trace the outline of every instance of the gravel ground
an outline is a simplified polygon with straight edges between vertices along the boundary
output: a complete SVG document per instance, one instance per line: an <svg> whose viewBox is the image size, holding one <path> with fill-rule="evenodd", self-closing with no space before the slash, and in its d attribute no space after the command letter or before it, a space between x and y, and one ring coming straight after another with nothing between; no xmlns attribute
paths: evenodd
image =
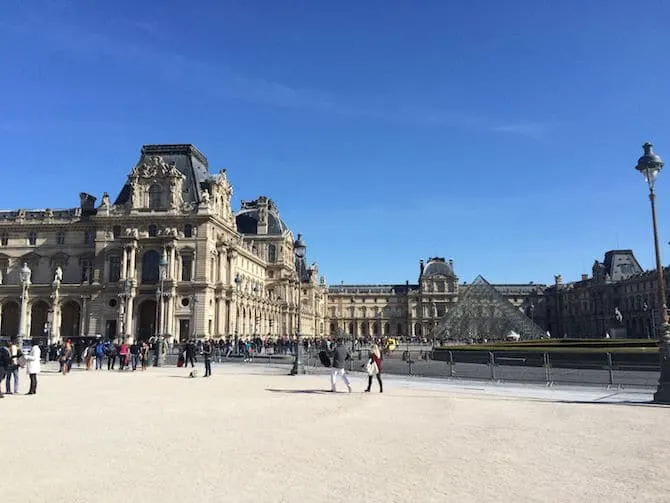
<svg viewBox="0 0 670 503"><path fill-rule="evenodd" d="M188 378L186 371L172 367L132 373L73 371L69 376L42 373L37 396L11 396L0 401L1 449L5 462L0 472L0 500L4 502L161 502L184 501L278 502L345 501L367 502L494 501L667 501L670 490L668 408L642 404L571 403L434 389L389 383L384 393L362 393L362 377L352 377L355 393L328 393L327 377L315 375L295 377L279 375L277 369L230 365L215 368L213 378ZM28 377L22 375L24 392Z"/></svg>

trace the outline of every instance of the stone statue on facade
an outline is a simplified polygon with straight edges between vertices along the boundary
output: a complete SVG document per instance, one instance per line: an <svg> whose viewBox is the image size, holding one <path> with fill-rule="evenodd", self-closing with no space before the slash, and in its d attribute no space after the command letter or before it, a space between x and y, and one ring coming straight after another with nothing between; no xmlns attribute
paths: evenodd
<svg viewBox="0 0 670 503"><path fill-rule="evenodd" d="M63 272L61 267L59 266L55 269L54 283L60 284L62 282L63 276Z"/></svg>
<svg viewBox="0 0 670 503"><path fill-rule="evenodd" d="M210 195L208 190L206 189L202 191L201 196L201 200L204 205L208 205L210 201Z"/></svg>

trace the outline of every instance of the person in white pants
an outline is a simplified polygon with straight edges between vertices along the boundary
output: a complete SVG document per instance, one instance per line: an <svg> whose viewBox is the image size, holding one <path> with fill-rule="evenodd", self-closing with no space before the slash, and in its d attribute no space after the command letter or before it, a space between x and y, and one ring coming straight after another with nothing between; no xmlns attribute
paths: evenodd
<svg viewBox="0 0 670 503"><path fill-rule="evenodd" d="M351 356L347 349L344 347L343 340L339 339L336 346L332 352L333 361L331 371L331 391L336 393L336 386L337 378L339 375L347 386L349 392L352 392L352 388L345 371L345 361L351 358Z"/></svg>

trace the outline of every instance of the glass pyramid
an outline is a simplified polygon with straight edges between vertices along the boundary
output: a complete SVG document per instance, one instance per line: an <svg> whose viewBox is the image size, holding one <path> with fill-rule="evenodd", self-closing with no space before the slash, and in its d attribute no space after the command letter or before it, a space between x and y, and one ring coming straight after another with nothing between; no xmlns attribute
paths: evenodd
<svg viewBox="0 0 670 503"><path fill-rule="evenodd" d="M524 340L542 338L546 332L508 301L489 283L480 275L469 285L462 287L465 291L459 298L458 303L441 318L435 333L435 337L444 340L455 340L459 341L485 339L489 341L497 340L516 339Z"/></svg>

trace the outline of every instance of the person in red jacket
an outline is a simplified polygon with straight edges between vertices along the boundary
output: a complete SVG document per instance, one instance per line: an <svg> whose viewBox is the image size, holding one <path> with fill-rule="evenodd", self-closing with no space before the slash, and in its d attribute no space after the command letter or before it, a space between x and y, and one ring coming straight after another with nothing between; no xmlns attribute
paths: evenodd
<svg viewBox="0 0 670 503"><path fill-rule="evenodd" d="M376 376L379 385L380 393L383 392L383 386L381 377L382 367L381 353L379 348L377 344L373 344L370 350L368 363L366 364L368 375L368 386L365 392L370 392L371 390L373 376L377 375Z"/></svg>
<svg viewBox="0 0 670 503"><path fill-rule="evenodd" d="M119 352L119 358L120 366L119 370L121 371L125 370L126 366L128 365L129 347L124 338L120 347Z"/></svg>

